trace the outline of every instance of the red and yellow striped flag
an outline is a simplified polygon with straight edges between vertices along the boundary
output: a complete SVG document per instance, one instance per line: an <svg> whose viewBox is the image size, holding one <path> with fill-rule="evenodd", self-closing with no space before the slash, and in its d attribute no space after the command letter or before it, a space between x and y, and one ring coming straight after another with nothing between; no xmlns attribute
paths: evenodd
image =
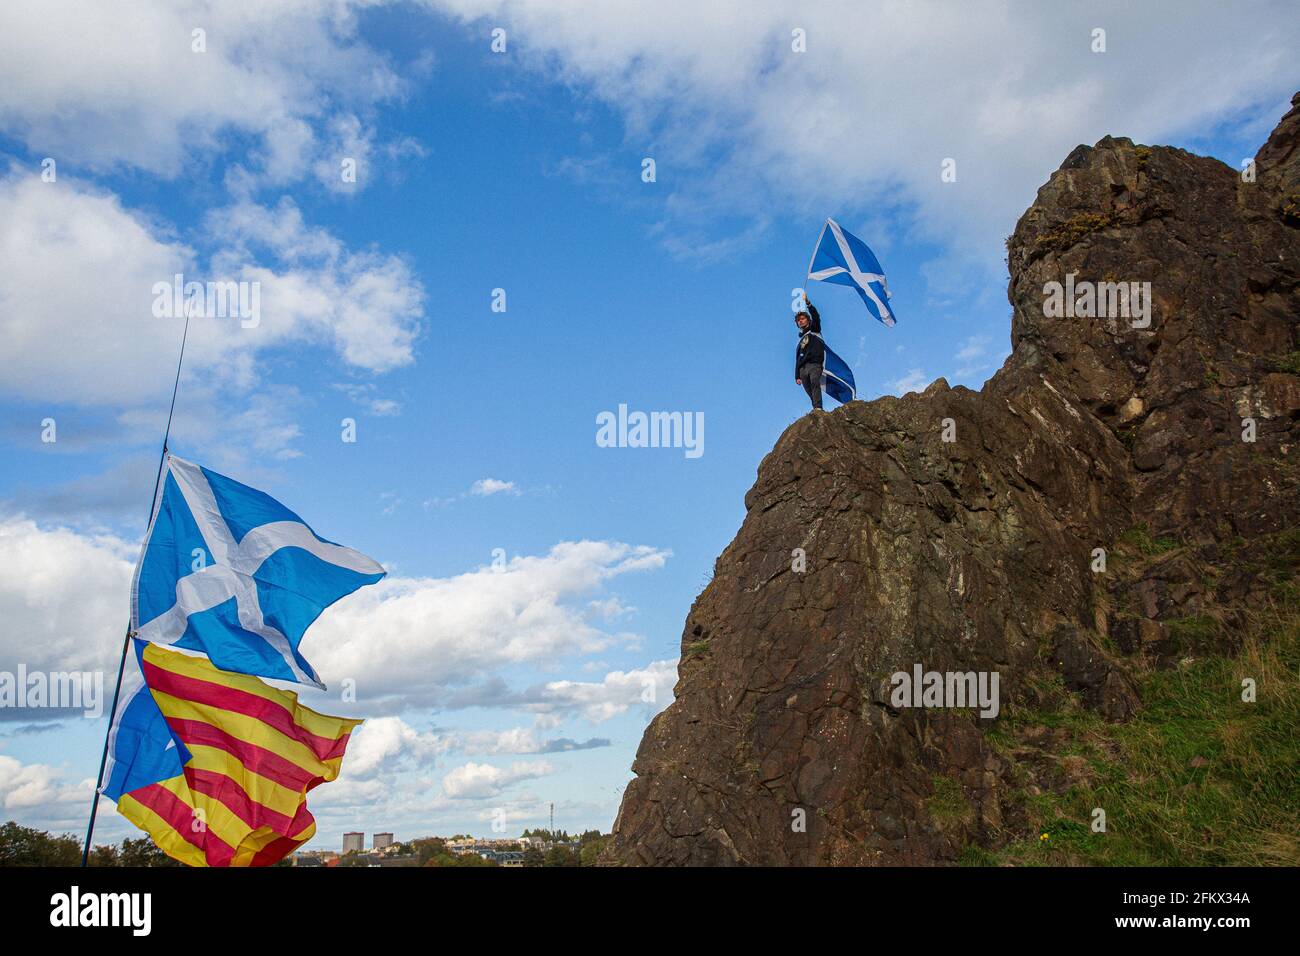
<svg viewBox="0 0 1300 956"><path fill-rule="evenodd" d="M350 733L362 720L323 715L299 703L295 693L270 687L258 678L219 670L207 660L150 644L143 651L144 680L176 738L191 754L182 774L123 795L117 804L120 813L151 836L163 852L191 866L264 866L274 864L315 834L315 822L306 805L306 791L337 777Z"/></svg>

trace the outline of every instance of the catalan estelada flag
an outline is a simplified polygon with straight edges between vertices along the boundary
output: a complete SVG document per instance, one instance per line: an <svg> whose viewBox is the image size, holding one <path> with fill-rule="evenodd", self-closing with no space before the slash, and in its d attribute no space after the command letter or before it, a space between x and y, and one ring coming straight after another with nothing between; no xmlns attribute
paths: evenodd
<svg viewBox="0 0 1300 956"><path fill-rule="evenodd" d="M268 686L261 677L325 687L299 648L309 626L333 603L385 576L383 567L364 555L320 537L304 520L270 495L164 451L151 518L132 584L130 625L97 790L117 802L121 814L151 835L162 850L186 864L216 866L270 865L314 835L315 823L305 804L307 791L337 777L349 734L362 721L322 715L300 704L296 694Z"/></svg>
<svg viewBox="0 0 1300 956"><path fill-rule="evenodd" d="M255 677L219 670L208 660L135 639L136 690L109 735L119 756L104 792L117 800L119 813L148 833L165 853L192 866L264 866L274 864L315 834L315 822L305 803L307 791L338 776L349 735L362 720L323 715L299 703L296 694L272 687Z"/></svg>

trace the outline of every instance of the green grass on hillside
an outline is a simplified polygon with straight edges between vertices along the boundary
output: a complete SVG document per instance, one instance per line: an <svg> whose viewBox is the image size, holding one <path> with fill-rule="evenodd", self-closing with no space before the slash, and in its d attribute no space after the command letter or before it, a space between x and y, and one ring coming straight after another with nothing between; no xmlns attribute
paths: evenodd
<svg viewBox="0 0 1300 956"><path fill-rule="evenodd" d="M1256 614L1239 654L1193 660L1178 669L1138 674L1143 710L1127 723L1110 725L1082 707L1061 712L1009 714L1010 726L993 738L1004 749L1022 727L1048 727L1069 737L1067 745L1055 751L1061 786L1023 792L1025 831L1000 850L966 849L960 862L973 865L1300 865L1300 608L1290 602ZM1256 702L1242 702L1242 680L1249 677L1256 683ZM1091 830L1094 807L1106 810L1106 833Z"/></svg>
<svg viewBox="0 0 1300 956"><path fill-rule="evenodd" d="M1149 527L1145 524L1140 524L1129 529L1119 536L1118 543L1122 549L1126 547L1134 550L1147 557L1155 556L1166 553L1178 547L1179 543L1176 539L1168 536L1152 537Z"/></svg>

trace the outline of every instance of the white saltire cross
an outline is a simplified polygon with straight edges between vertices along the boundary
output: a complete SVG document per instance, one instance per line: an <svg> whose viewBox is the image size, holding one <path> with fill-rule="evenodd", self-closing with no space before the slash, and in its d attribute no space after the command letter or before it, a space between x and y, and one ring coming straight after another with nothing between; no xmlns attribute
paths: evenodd
<svg viewBox="0 0 1300 956"><path fill-rule="evenodd" d="M894 320L891 312L886 304L876 293L870 283L879 282L884 290L887 298L889 295L887 281L883 274L863 272L856 260L839 225L832 219L828 219L823 230L830 228L847 267L835 266L814 272L809 271L808 278L821 281L835 275L847 273L862 290L877 305L882 319L888 324L892 324ZM815 249L820 249L821 241L820 237Z"/></svg>
<svg viewBox="0 0 1300 956"><path fill-rule="evenodd" d="M209 484L199 465L168 455L166 468L176 482L204 539L212 562L176 581L176 603L167 611L143 625L138 622L138 566L132 596L132 627L135 637L161 645L172 645L186 633L189 617L235 599L240 627L263 638L276 650L299 682L326 689L315 673L302 667L285 635L264 620L253 575L269 556L283 547L298 547L332 564L365 574L384 573L381 566L354 550L319 540L302 522L286 521L273 522L253 528L237 543L218 506ZM155 504L155 517L167 482L159 481L159 497Z"/></svg>

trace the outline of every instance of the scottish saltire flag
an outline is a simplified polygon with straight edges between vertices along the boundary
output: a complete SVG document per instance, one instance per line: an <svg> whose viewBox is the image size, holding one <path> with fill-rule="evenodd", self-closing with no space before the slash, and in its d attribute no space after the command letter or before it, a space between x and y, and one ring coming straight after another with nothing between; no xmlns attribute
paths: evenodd
<svg viewBox="0 0 1300 956"><path fill-rule="evenodd" d="M842 404L846 404L856 398L855 382L852 371L844 361L827 346L825 352L822 381L823 391Z"/></svg>
<svg viewBox="0 0 1300 956"><path fill-rule="evenodd" d="M315 822L305 803L307 791L338 776L349 736L361 720L323 715L299 703L295 693L271 687L255 677L218 670L206 658L134 639L123 687L126 702L119 710L109 736L113 765L102 792L117 802L119 813L149 834L163 852L190 866L270 866L315 835Z"/></svg>
<svg viewBox="0 0 1300 956"><path fill-rule="evenodd" d="M305 631L326 607L363 586L380 580L386 572L378 563L360 553L320 538L301 518L270 496L198 465L167 454L154 510L132 587L131 630L139 640L201 652L222 670L325 687L298 649Z"/></svg>
<svg viewBox="0 0 1300 956"><path fill-rule="evenodd" d="M828 218L816 244L808 271L808 279L853 287L859 293L871 314L886 326L895 326L895 316L889 304L890 294L883 270L875 256L866 244L840 227L834 220Z"/></svg>

